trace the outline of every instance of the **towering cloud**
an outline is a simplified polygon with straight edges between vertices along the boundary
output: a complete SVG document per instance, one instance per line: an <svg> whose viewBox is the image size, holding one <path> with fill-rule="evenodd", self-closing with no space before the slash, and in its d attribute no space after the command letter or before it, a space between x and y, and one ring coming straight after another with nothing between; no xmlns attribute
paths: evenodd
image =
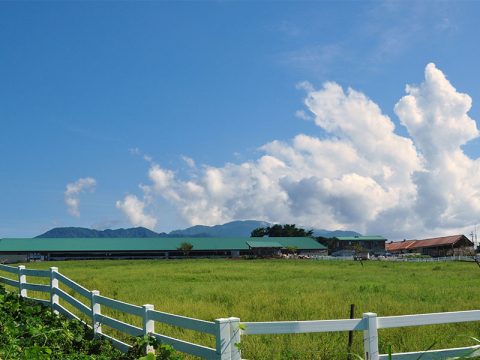
<svg viewBox="0 0 480 360"><path fill-rule="evenodd" d="M395 111L400 120L407 128L411 136L424 159L424 166L422 170L416 173L412 179L417 188L416 200L414 210L423 220L426 227L431 228L439 227L443 228L464 226L478 221L480 213L480 179L474 174L479 174L480 164L479 159L473 160L466 156L461 148L468 141L478 137L479 133L475 122L467 114L471 107L472 101L468 95L460 93L451 85L442 72L436 68L434 64L428 64L425 70L425 80L419 87L411 86L406 87L407 95L396 104Z"/></svg>
<svg viewBox="0 0 480 360"><path fill-rule="evenodd" d="M391 236L417 236L427 233L438 233L473 224L480 217L480 182L474 174L478 174L480 161L471 159L461 150L461 145L478 136L476 124L467 114L471 106L470 96L458 92L433 64L428 64L425 71L425 80L417 87L407 85L406 94L395 106L395 113L409 132L410 137L399 136L395 131L395 124L377 105L364 94L349 88L345 89L335 83L326 83L318 91L309 83L303 83L301 87L306 90L305 106L310 115L303 114L326 132L327 136L321 139L301 133L287 143L276 140L262 146L263 155L258 159L238 164L228 163L221 167L192 167L193 176L181 179L172 171L153 163L148 173L150 184L142 187L146 196L163 198L175 207L189 224L216 224L235 219L253 218L275 222L292 222L308 226L330 228L350 228L369 233L381 233Z"/></svg>
<svg viewBox="0 0 480 360"><path fill-rule="evenodd" d="M72 216L79 217L80 215L79 207L80 203L80 194L86 191L94 191L96 183L96 179L89 177L85 178L79 178L76 182L67 184L66 189L64 193L64 199L67 206L68 211Z"/></svg>

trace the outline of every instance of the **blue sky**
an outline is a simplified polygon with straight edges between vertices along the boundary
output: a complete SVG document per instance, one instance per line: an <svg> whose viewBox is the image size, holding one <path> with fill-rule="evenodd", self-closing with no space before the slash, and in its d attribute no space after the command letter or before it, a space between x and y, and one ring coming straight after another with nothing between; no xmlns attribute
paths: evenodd
<svg viewBox="0 0 480 360"><path fill-rule="evenodd" d="M480 143L474 121L479 119L478 29L480 2L406 2L386 1L364 2L43 2L0 3L0 154L0 237L35 236L55 226L111 227L147 226L161 232L201 223L210 225L237 219L251 219L292 223L329 229L344 228L398 238L446 234L471 229L480 218L480 184L471 178L478 177ZM418 86L420 95L410 93L411 99L430 99L428 104L414 110L403 99L406 85ZM370 120L384 123L386 132L372 136L378 126L365 124ZM422 113L424 126L419 128L410 120ZM444 110L450 100L465 111ZM397 152L383 149L399 141ZM443 135L452 134L454 147L442 146L451 140ZM469 94L471 107L457 94ZM430 145L427 138L444 139L441 143ZM442 83L442 94L431 88ZM350 124L365 130L351 132ZM368 107L375 103L381 115ZM442 78L452 87L447 89ZM393 124L393 132L385 124Z"/></svg>

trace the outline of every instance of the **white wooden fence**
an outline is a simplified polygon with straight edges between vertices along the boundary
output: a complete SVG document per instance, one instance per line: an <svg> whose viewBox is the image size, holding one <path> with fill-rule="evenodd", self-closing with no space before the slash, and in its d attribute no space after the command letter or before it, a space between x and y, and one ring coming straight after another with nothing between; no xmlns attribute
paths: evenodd
<svg viewBox="0 0 480 360"><path fill-rule="evenodd" d="M171 314L154 310L154 306L149 304L138 306L102 296L98 290L90 291L58 272L58 268L52 267L48 270L37 270L27 269L23 266L13 267L0 264L0 271L17 275L18 281L0 275L0 282L17 288L21 297L32 299L51 307L52 311L73 319L82 320L59 303L59 299L63 300L91 319L90 324L96 336L106 337L114 346L124 352L128 351L130 345L102 332L102 324L132 336L151 335L161 342L172 346L178 351L197 356L201 358L216 360L241 360L240 344L242 336L266 334L291 334L348 331L363 331L364 353L364 360L388 360L388 354L379 354L378 339L378 329L465 322L480 321L480 310L423 314L397 316L379 317L374 313L364 313L362 319L260 322L240 322L239 318L234 317L217 319L212 322ZM421 354L421 360L434 360L459 357L480 357L480 344L473 346L458 348L392 354L393 360L417 360ZM156 333L154 323L163 323L213 335L217 339L215 349ZM143 318L143 327L138 327L102 314L102 306ZM59 288L59 282L75 292L90 300L90 306L83 303L63 290ZM44 292L50 294L50 300L37 299L28 297L28 290ZM49 285L31 283L27 282L27 276L50 278Z"/></svg>
<svg viewBox="0 0 480 360"><path fill-rule="evenodd" d="M17 288L21 297L28 298L28 290L44 292L50 294L50 300L30 298L50 307L55 313L59 313L69 318L84 322L78 317L60 304L60 298L90 319L90 324L96 336L104 337L111 341L114 346L122 351L127 352L131 346L124 342L102 332L102 324L109 327L132 336L140 336L149 333L162 343L171 345L178 351L204 358L217 360L240 359L239 351L234 342L239 342L239 318L226 318L218 319L213 322L175 315L154 310L154 306L149 304L141 306L133 305L100 295L98 290L90 291L58 272L58 268L52 267L48 270L35 270L27 269L23 266L13 267L5 265L0 265L0 270L8 273L15 274L18 280L14 280L0 275L0 282ZM216 345L215 349L156 333L154 329L155 322L172 325L213 335L216 339ZM106 315L102 314L101 310L103 306L142 318L143 327L135 326ZM86 305L60 288L59 282L88 300ZM50 278L49 285L31 283L27 282L27 276Z"/></svg>
<svg viewBox="0 0 480 360"><path fill-rule="evenodd" d="M420 257L416 258L417 257L408 258L410 257L399 257L401 256L396 257L388 258L388 260L398 261L417 262L438 262L457 261L461 261L474 262L475 260L475 256L470 256L454 255L456 256L440 257L423 257L425 258Z"/></svg>
<svg viewBox="0 0 480 360"><path fill-rule="evenodd" d="M370 260L377 261L388 261L411 262L437 262L458 261L475 262L475 256L466 256L454 255L456 256L440 257L411 257L395 256L380 258L373 258ZM327 256L315 255L310 257L311 259L318 260L326 260L347 261L354 260L354 256Z"/></svg>

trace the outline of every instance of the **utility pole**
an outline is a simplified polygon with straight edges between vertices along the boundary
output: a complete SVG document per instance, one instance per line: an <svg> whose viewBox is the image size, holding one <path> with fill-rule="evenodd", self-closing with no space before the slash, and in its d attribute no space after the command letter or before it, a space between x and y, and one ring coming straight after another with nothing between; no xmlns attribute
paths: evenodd
<svg viewBox="0 0 480 360"><path fill-rule="evenodd" d="M473 231L471 231L470 235L473 243L474 245L474 249L476 250L478 246L477 228L477 224L475 224Z"/></svg>
<svg viewBox="0 0 480 360"><path fill-rule="evenodd" d="M475 224L474 232L475 234L474 246L475 250L477 249L478 245L477 230L477 224Z"/></svg>

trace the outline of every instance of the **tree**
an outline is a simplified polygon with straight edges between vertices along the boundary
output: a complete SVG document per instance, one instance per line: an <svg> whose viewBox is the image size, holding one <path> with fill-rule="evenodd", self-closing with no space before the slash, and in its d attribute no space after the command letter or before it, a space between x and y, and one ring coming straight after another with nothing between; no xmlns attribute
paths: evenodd
<svg viewBox="0 0 480 360"><path fill-rule="evenodd" d="M287 246L285 249L288 255L289 254L295 255L297 253L298 249L298 247L296 246Z"/></svg>
<svg viewBox="0 0 480 360"><path fill-rule="evenodd" d="M284 225L283 230L284 236L291 237L311 237L313 234L313 230L310 230L306 231L305 229L301 228L297 228L295 224L288 224Z"/></svg>
<svg viewBox="0 0 480 360"><path fill-rule="evenodd" d="M267 235L266 228L259 227L259 228L254 229L251 233L250 237L265 237L263 236Z"/></svg>
<svg viewBox="0 0 480 360"><path fill-rule="evenodd" d="M193 248L193 245L191 243L185 242L183 242L179 245L181 246L177 248L177 250L181 250L184 254L187 258L190 252Z"/></svg>
<svg viewBox="0 0 480 360"><path fill-rule="evenodd" d="M301 228L297 228L295 224L286 224L284 225L276 224L270 227L260 228L254 229L251 233L251 237L261 237L265 236L272 237L313 237L313 230L306 230Z"/></svg>
<svg viewBox="0 0 480 360"><path fill-rule="evenodd" d="M272 226L268 228L267 229L269 238L270 237L283 237L284 233L283 228L283 226L279 224L276 224Z"/></svg>
<svg viewBox="0 0 480 360"><path fill-rule="evenodd" d="M365 253L366 253L368 257L368 250L363 247L358 243L354 243L356 244L352 245L352 249L354 250L354 259L358 259L361 261ZM362 264L363 266L363 263Z"/></svg>

